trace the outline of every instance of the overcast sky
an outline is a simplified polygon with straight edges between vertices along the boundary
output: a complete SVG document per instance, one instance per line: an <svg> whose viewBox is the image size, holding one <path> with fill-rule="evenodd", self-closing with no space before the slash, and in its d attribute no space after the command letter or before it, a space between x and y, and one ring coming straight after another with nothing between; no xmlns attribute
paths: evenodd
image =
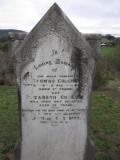
<svg viewBox="0 0 120 160"><path fill-rule="evenodd" d="M57 1L51 0L0 0L0 29L18 29L23 30L29 32L42 17L53 3L56 2L62 9L69 18L77 28L80 32L87 33L97 33L108 34L112 34L116 36L120 36L120 0L55 0Z"/></svg>

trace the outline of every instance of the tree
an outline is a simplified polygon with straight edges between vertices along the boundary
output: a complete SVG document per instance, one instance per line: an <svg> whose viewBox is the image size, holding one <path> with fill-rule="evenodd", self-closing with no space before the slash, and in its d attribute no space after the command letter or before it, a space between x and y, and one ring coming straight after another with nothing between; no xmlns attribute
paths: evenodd
<svg viewBox="0 0 120 160"><path fill-rule="evenodd" d="M106 38L109 40L115 40L116 38L110 34L106 34L105 37Z"/></svg>

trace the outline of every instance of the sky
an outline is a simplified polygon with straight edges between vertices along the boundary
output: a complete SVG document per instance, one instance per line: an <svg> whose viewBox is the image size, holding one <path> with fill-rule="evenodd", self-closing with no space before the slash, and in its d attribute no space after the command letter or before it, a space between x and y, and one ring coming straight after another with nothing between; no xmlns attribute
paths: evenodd
<svg viewBox="0 0 120 160"><path fill-rule="evenodd" d="M55 2L59 5L64 12L69 18L79 31L83 33L94 33L107 34L111 34L115 36L120 36L120 0L55 0L4 0L0 0L0 29L17 29L22 30L28 32L32 29L47 11Z"/></svg>

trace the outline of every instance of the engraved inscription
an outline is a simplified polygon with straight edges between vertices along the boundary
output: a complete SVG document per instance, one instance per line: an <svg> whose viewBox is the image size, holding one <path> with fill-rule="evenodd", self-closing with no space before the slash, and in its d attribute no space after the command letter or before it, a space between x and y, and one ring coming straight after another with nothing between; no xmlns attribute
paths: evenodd
<svg viewBox="0 0 120 160"><path fill-rule="evenodd" d="M86 114L87 110L83 108L78 107L78 104L81 103L82 99L81 97L76 95L82 76L78 78L74 72L73 68L74 68L73 64L65 60L61 59L57 57L58 53L58 51L54 49L53 48L51 55L52 58L49 60L47 60L38 64L33 64L31 74L30 71L26 72L23 77L22 86L25 90L30 90L30 95L28 91L26 95L25 93L24 100L23 100L27 105L22 110L22 112L30 112L31 114L31 119L34 121L38 121L43 124L58 125L62 124L66 124L70 121L84 119L84 115ZM58 71L59 68L63 68L63 70L65 65L69 71L69 72L66 73L62 72L62 73ZM49 68L49 75L48 73L46 74L42 73L43 68L45 68L45 67ZM34 76L31 75L34 74Z"/></svg>

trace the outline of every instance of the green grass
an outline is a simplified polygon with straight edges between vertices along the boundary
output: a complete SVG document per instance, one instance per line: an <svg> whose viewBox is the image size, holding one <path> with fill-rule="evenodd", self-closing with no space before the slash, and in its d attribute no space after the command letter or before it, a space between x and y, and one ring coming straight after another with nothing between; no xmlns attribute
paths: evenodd
<svg viewBox="0 0 120 160"><path fill-rule="evenodd" d="M2 159L2 156L6 153L14 148L16 144L18 137L18 131L19 133L18 126L18 104L16 94L16 88L12 86L0 86L0 159Z"/></svg>
<svg viewBox="0 0 120 160"><path fill-rule="evenodd" d="M105 47L101 48L101 50L102 54L106 57L108 57L112 55L113 55L115 47Z"/></svg>
<svg viewBox="0 0 120 160"><path fill-rule="evenodd" d="M119 150L120 148L120 105L116 102L114 101L110 98L99 92L93 92L92 101L91 121L92 137L93 140L96 146L96 160L119 160L120 158ZM0 146L2 145L0 152L1 159L3 159L2 157L8 152L13 150L18 140L19 135L18 124L18 109L16 91L16 87L10 86L0 86Z"/></svg>
<svg viewBox="0 0 120 160"><path fill-rule="evenodd" d="M120 61L120 46L116 46L114 47L105 47L101 48L101 52L103 56L107 58L109 60L113 60L115 64L118 60L118 64Z"/></svg>
<svg viewBox="0 0 120 160"><path fill-rule="evenodd" d="M119 87L120 87L120 79L115 79L113 80L109 80L107 86L109 86L116 89Z"/></svg>
<svg viewBox="0 0 120 160"><path fill-rule="evenodd" d="M102 60L101 58L101 63L103 64L106 69L105 70L106 73L104 73L108 76L109 74L109 77L106 78L112 79L110 78L114 79L116 78L120 79L120 46L116 46L114 47L105 47L101 48L101 53L103 56ZM101 68L102 70L102 67Z"/></svg>
<svg viewBox="0 0 120 160"><path fill-rule="evenodd" d="M98 92L94 92L93 94L92 105L92 113L91 120L92 136L93 140L97 147L97 160L119 160L120 158L120 153L116 153L119 151L120 151L120 105L116 102L114 101L110 98L103 94Z"/></svg>

